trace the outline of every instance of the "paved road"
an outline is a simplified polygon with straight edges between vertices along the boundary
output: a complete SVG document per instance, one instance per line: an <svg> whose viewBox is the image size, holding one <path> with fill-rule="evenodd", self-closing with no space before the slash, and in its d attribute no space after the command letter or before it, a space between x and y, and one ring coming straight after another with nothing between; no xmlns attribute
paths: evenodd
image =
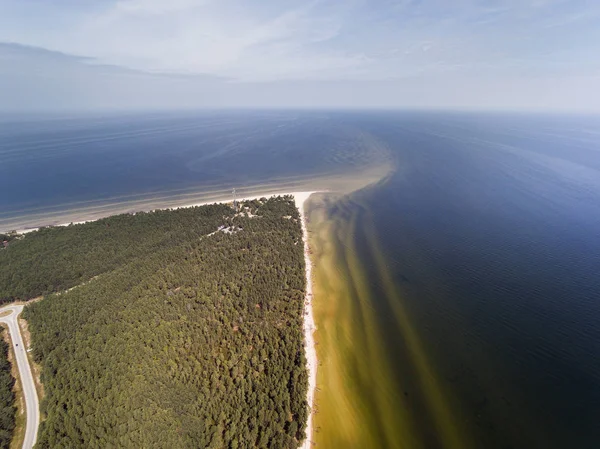
<svg viewBox="0 0 600 449"><path fill-rule="evenodd" d="M23 445L23 449L31 449L36 442L39 423L40 419L39 412L39 404L31 369L19 327L17 323L17 318L23 309L24 305L10 305L0 308L0 313L7 311L13 312L7 316L0 317L0 323L6 323L8 326L13 345L14 352L16 356L17 364L25 400L27 417L26 422L26 430Z"/></svg>

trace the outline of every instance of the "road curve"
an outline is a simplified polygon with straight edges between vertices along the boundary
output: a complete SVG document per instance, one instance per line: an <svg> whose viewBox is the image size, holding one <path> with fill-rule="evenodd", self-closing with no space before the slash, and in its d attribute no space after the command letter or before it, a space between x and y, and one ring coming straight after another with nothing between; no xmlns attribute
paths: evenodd
<svg viewBox="0 0 600 449"><path fill-rule="evenodd" d="M17 317L23 310L24 305L9 305L0 308L0 313L7 311L12 311L10 315L0 317L0 323L4 323L8 325L9 331L11 338L16 359L26 406L26 427L25 436L22 449L32 449L36 441L40 418L39 411L39 402L26 350L17 321Z"/></svg>

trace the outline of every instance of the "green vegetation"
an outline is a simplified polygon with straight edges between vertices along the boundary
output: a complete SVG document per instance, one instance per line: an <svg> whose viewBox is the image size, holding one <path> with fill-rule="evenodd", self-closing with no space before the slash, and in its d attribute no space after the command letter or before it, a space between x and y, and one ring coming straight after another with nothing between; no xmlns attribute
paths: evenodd
<svg viewBox="0 0 600 449"><path fill-rule="evenodd" d="M234 213L230 207L223 205L113 217L93 223L63 228L43 229L13 243L0 256L3 271L0 288L6 301L79 286L69 291L53 294L25 308L23 315L29 322L35 359L42 364L42 379L46 394L41 407L47 418L40 427L38 447L227 448L295 448L303 438L307 414L306 391L308 386L303 348L302 315L305 286L303 249L299 215L291 196L245 203L254 217ZM222 225L233 232L216 232ZM8 279L19 280L12 286Z"/></svg>
<svg viewBox="0 0 600 449"><path fill-rule="evenodd" d="M145 213L118 215L87 224L64 227L47 227L10 242L9 246L0 252L0 303L19 299L24 300L54 292L59 292L80 284L96 276L110 271L135 259L168 247L172 247L191 241L216 229L223 221L223 216L231 213L231 208L225 205L212 205L199 208Z"/></svg>
<svg viewBox="0 0 600 449"><path fill-rule="evenodd" d="M0 233L0 250L2 250L8 247L12 240L18 239L18 235L14 232L10 232L7 234Z"/></svg>
<svg viewBox="0 0 600 449"><path fill-rule="evenodd" d="M11 366L8 360L9 347L2 337L0 340L0 449L8 448L12 439L13 433L15 426L15 415L16 411L15 402L15 395L13 389L15 381L11 373Z"/></svg>

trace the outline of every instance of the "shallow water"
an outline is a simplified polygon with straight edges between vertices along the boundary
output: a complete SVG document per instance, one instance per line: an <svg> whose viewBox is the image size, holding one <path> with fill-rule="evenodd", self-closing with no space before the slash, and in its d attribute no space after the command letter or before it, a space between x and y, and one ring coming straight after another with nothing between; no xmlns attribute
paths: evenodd
<svg viewBox="0 0 600 449"><path fill-rule="evenodd" d="M353 181L375 177L387 160L387 153L371 135L348 125L331 114L299 112L191 112L186 113L120 114L55 117L0 117L0 191L4 193L0 207L0 230L61 223L59 215L68 209L86 220L115 211L140 210L228 197L234 186L240 195L259 192L336 188L347 183L344 175L353 171Z"/></svg>
<svg viewBox="0 0 600 449"><path fill-rule="evenodd" d="M0 190L5 193L0 211L0 225L34 222L52 211L118 202L127 205L134 199L180 199L191 193L260 185L339 189L335 178L367 168L387 166L387 175L375 184L346 196L327 195L312 202L310 227L315 263L315 311L320 362L314 436L318 447L363 448L600 448L600 241L600 118L586 117L396 113L289 112L227 113L130 115L3 121L0 125Z"/></svg>
<svg viewBox="0 0 600 449"><path fill-rule="evenodd" d="M424 115L371 118L366 128L388 144L396 160L396 171L384 181L325 208L328 218L314 233L323 241L336 242L316 258L321 291L315 302L335 301L344 309L345 321L329 315L324 306L316 312L317 323L321 322L323 344L332 348L321 349L323 366L316 440L322 447L527 448L600 448L600 324L600 209L600 121L582 118ZM341 286L324 281L328 264L341 271ZM327 425L332 419L353 421L348 427ZM347 344L346 355L332 355L336 346ZM336 379L328 378L328 364L346 369L331 369ZM354 410L340 417L346 402ZM345 439L356 426L368 427Z"/></svg>

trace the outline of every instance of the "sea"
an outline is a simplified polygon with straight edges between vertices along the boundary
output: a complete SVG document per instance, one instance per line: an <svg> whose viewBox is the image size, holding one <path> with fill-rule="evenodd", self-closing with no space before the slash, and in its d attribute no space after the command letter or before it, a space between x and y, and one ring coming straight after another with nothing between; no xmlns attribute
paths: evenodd
<svg viewBox="0 0 600 449"><path fill-rule="evenodd" d="M209 192L260 188L321 191L321 215L309 224L314 234L315 296L319 368L314 440L320 448L557 448L596 449L600 447L600 116L554 114L385 111L281 111L225 111L85 114L75 115L0 116L0 231L42 224L51 215L66 211L159 198L163 201Z"/></svg>

